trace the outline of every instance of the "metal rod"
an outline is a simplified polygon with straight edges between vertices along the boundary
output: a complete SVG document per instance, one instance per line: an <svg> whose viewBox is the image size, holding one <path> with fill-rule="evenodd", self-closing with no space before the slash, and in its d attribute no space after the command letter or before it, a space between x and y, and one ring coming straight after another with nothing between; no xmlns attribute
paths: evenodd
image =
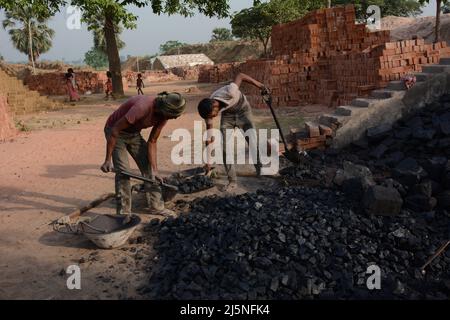
<svg viewBox="0 0 450 320"><path fill-rule="evenodd" d="M280 124L272 106L272 98L270 97L266 98L268 99L264 98L263 99L269 107L278 129L287 153L289 151L287 143L281 128Z"/></svg>
<svg viewBox="0 0 450 320"><path fill-rule="evenodd" d="M424 275L426 273L425 268L433 262L437 257L441 255L446 248L450 245L450 240L445 243L445 244L441 246L433 256L429 258L425 264L421 267L421 271Z"/></svg>

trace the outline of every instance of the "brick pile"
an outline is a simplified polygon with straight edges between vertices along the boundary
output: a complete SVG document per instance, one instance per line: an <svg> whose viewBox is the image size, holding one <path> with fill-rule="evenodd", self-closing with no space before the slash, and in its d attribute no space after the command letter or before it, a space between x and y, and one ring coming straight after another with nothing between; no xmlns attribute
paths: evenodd
<svg viewBox="0 0 450 320"><path fill-rule="evenodd" d="M6 96L8 105L12 114L17 115L27 114L36 112L60 109L62 106L59 102L40 95L39 92L31 90L25 86L22 81L15 77L8 74L1 69L0 70L0 92Z"/></svg>
<svg viewBox="0 0 450 320"><path fill-rule="evenodd" d="M304 130L292 130L287 139L291 149L293 147L299 151L305 151L315 149L322 149L327 147L331 141L333 136L333 132L332 128L322 125L318 125L311 122L306 122Z"/></svg>
<svg viewBox="0 0 450 320"><path fill-rule="evenodd" d="M423 39L390 42L390 31L370 32L364 24L357 24L354 5L317 10L296 21L273 27L272 34L273 60L248 61L243 64L224 64L205 69L200 73L199 82L210 82L215 83L229 81L238 70L247 73L256 79L269 85L272 90L274 106L297 106L308 103L316 103L334 106L350 103L357 96L367 96L372 90L386 86L388 81L398 80L407 73L420 72L422 65L437 63L441 57L450 57L450 51L445 42L433 44L425 44ZM258 90L247 86L244 90L250 100L254 102L254 107L263 107Z"/></svg>
<svg viewBox="0 0 450 320"><path fill-rule="evenodd" d="M175 67L170 69L170 72L179 77L180 79L185 80L197 80L199 77L200 69L200 65L196 66L190 67Z"/></svg>
<svg viewBox="0 0 450 320"><path fill-rule="evenodd" d="M354 98L368 96L373 89L385 87L389 81L400 80L404 75L422 71L422 65L439 63L440 58L450 56L450 49L445 42L441 42L433 44L425 44L424 39L416 39L393 42L388 42L382 45L376 46L362 52L353 52L345 55L335 56L331 58L331 78L335 80L335 87L327 91L326 88L321 88L325 94L325 100L319 100L321 103L331 102L326 100L330 96L336 93L337 97L334 105L342 105L351 102Z"/></svg>
<svg viewBox="0 0 450 320"><path fill-rule="evenodd" d="M4 140L12 138L17 135L17 131L13 123L6 97L6 96L0 93L0 141L4 141Z"/></svg>
<svg viewBox="0 0 450 320"><path fill-rule="evenodd" d="M44 95L48 95L52 96L57 95L67 95L65 76L65 74L60 72L53 72L51 73L44 73L36 75L30 75L24 79L24 84L28 86L31 90L35 90ZM107 76L102 73L86 72L76 72L76 82L78 86L78 92L83 94L89 91L92 93L102 93L104 90L104 84Z"/></svg>
<svg viewBox="0 0 450 320"><path fill-rule="evenodd" d="M217 83L229 81L236 75L239 70L240 63L225 63L219 64L213 66L209 66L205 65L200 67L199 75L198 80L199 83Z"/></svg>

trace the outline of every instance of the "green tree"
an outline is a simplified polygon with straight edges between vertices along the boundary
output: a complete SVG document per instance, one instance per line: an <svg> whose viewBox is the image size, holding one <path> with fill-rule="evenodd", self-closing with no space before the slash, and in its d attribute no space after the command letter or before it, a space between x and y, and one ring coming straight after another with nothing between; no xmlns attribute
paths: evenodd
<svg viewBox="0 0 450 320"><path fill-rule="evenodd" d="M143 7L150 6L155 14L159 14L164 13L169 15L176 14L180 14L184 16L191 16L197 12L210 17L214 16L225 17L228 15L229 6L227 0L126 0L117 1L111 0L71 0L71 3L80 7L83 13L83 20L90 26L95 25L95 18L101 15L105 34L106 45L109 63L109 68L112 74L113 90L116 94L123 95L123 91L121 67L118 45L114 26L121 25L128 29L132 29L136 27L137 16L127 10L132 6Z"/></svg>
<svg viewBox="0 0 450 320"><path fill-rule="evenodd" d="M400 16L405 17L412 16L416 16L422 13L421 9L423 5L417 0L332 0L332 6L341 5L353 4L355 7L358 20L364 20L367 16L367 8L372 5L376 5L380 7L382 16Z"/></svg>
<svg viewBox="0 0 450 320"><path fill-rule="evenodd" d="M434 41L437 42L439 41L440 37L440 18L443 4L444 6L449 4L450 0L436 0L436 14L435 33L435 37ZM430 0L419 0L419 1L421 4L430 3Z"/></svg>
<svg viewBox="0 0 450 320"><path fill-rule="evenodd" d="M233 35L230 29L224 28L214 28L212 32L212 37L210 42L221 41L229 41L233 40Z"/></svg>
<svg viewBox="0 0 450 320"><path fill-rule="evenodd" d="M108 56L101 50L97 48L93 47L90 51L86 52L84 60L85 63L90 66L96 69L103 69L107 67L108 67Z"/></svg>
<svg viewBox="0 0 450 320"><path fill-rule="evenodd" d="M326 5L324 1L285 0L274 0L265 3L258 1L254 1L254 5L252 8L244 9L233 15L231 22L232 30L232 34L238 38L253 39L258 40L264 45L264 55L268 57L268 45L270 41L272 26L292 21L301 17L311 10L317 9Z"/></svg>
<svg viewBox="0 0 450 320"><path fill-rule="evenodd" d="M15 48L28 56L29 61L33 67L33 72L35 72L35 62L41 54L49 51L52 45L52 40L55 32L46 25L46 24L50 16L49 12L40 11L35 8L33 4L28 4L23 6L15 6L5 12L5 19L2 24L4 29L8 31L12 42Z"/></svg>
<svg viewBox="0 0 450 320"><path fill-rule="evenodd" d="M448 4L444 4L446 5L442 6L442 11L445 15L446 14L450 13L450 5Z"/></svg>
<svg viewBox="0 0 450 320"><path fill-rule="evenodd" d="M161 54L165 54L170 51L174 49L182 47L186 45L186 44L179 41L174 40L170 40L165 43L161 45L160 46L160 50Z"/></svg>
<svg viewBox="0 0 450 320"><path fill-rule="evenodd" d="M66 2L66 0L33 0L32 3L36 14L40 15L44 15L48 14L52 15L59 11L60 6L64 5ZM5 9L6 11L14 9L16 7L22 7L30 5L31 0L0 0L0 9Z"/></svg>

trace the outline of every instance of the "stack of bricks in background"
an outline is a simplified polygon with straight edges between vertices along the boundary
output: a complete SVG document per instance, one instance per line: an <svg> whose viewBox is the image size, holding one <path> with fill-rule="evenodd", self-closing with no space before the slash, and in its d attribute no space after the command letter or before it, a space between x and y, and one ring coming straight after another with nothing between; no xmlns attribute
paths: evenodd
<svg viewBox="0 0 450 320"><path fill-rule="evenodd" d="M199 78L200 68L200 64L199 66L187 67L175 67L170 69L170 71L181 79L184 80L196 80Z"/></svg>
<svg viewBox="0 0 450 320"><path fill-rule="evenodd" d="M4 71L0 69L0 92L4 95L6 95L8 104L12 113L18 115L31 113L40 111L53 110L61 108L61 104L59 102L52 100L40 95L39 92L30 90L25 86L24 86L22 81L13 76L8 75Z"/></svg>
<svg viewBox="0 0 450 320"><path fill-rule="evenodd" d="M67 93L65 74L60 72L53 72L49 73L45 73L34 75L30 75L24 79L24 84L28 86L31 90L35 90L44 95L54 96L59 95L66 95ZM80 71L75 73L77 89L80 94L85 94L86 92L97 93L103 93L105 85L107 79L106 72L92 72ZM125 90L129 87L124 77L123 85Z"/></svg>
<svg viewBox="0 0 450 320"><path fill-rule="evenodd" d="M56 72L44 73L35 75L31 75L24 79L24 83L32 90L35 90L45 95L66 95L67 93L65 75L64 73ZM79 93L83 94L89 91L93 93L99 93L103 92L103 84L106 79L106 74L103 80L99 79L103 77L100 74L91 72L76 72L75 77Z"/></svg>
<svg viewBox="0 0 450 320"><path fill-rule="evenodd" d="M232 80L239 70L241 63L224 63L222 64L218 64L213 66L209 66L205 65L200 67L198 81L200 83L217 83L224 82Z"/></svg>
<svg viewBox="0 0 450 320"><path fill-rule="evenodd" d="M167 82L182 80L183 79L176 75L171 72L165 71L147 71L139 72L127 71L125 78L127 86L132 87L136 87L137 79L138 74L141 74L144 82L144 85L148 85L152 83L156 83Z"/></svg>
<svg viewBox="0 0 450 320"><path fill-rule="evenodd" d="M3 141L10 138L14 137L17 133L17 131L13 123L13 122L7 102L6 96L1 93L0 94L0 141Z"/></svg>
<svg viewBox="0 0 450 320"><path fill-rule="evenodd" d="M316 103L334 106L350 103L355 97L368 95L371 90L384 87L388 81L397 80L407 73L421 71L421 65L437 63L441 57L450 57L450 51L445 42L426 45L422 39L394 42L390 42L390 31L370 32L364 24L356 24L355 10L353 4L349 6L318 10L310 13L300 20L273 27L272 34L272 48L274 60L249 61L240 65L217 65L202 72L198 81L215 83L230 80L237 71L245 72L272 88L274 106L297 106L308 103ZM264 107L257 89L248 87L243 90L256 107Z"/></svg>
<svg viewBox="0 0 450 320"><path fill-rule="evenodd" d="M335 80L336 89L339 94L337 101L338 105L346 104L358 96L360 97L369 95L371 91L377 88L385 87L389 81L400 80L404 75L422 71L422 66L429 64L438 64L440 58L450 56L450 49L445 42L441 42L433 44L425 44L424 39L417 39L394 42L390 42L371 48L362 52L353 52L345 55L335 56L331 58L331 78ZM328 95L333 94L333 92L328 91Z"/></svg>

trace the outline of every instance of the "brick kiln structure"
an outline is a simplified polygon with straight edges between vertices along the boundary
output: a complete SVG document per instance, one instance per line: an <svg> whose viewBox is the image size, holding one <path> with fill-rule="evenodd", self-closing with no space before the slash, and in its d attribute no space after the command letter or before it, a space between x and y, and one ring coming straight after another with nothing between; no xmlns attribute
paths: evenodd
<svg viewBox="0 0 450 320"><path fill-rule="evenodd" d="M366 96L374 89L385 87L389 81L398 80L406 74L421 71L422 65L438 63L440 58L450 56L450 50L445 42L426 44L423 39L390 42L390 31L370 32L364 24L357 24L354 5L318 10L310 13L302 19L274 27L272 31L272 47L274 58L269 60L258 60L248 61L242 64L223 64L201 69L198 82L209 82L216 83L228 81L238 72L244 72L267 84L272 88L274 99L274 106L297 106L307 103L316 103L334 106L349 104L354 98ZM258 92L254 88L245 87L244 90L254 107L264 107Z"/></svg>

